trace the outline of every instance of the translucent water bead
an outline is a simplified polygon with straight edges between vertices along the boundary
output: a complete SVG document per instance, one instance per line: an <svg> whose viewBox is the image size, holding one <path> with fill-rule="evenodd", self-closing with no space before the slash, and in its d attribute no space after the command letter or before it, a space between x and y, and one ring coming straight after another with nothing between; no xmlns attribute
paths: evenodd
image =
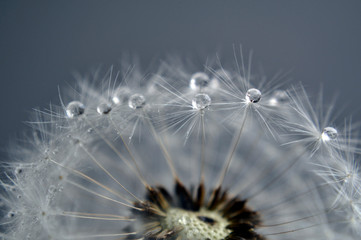
<svg viewBox="0 0 361 240"><path fill-rule="evenodd" d="M287 102L288 98L288 95L286 91L282 90L277 90L272 94L272 98L269 100L269 104L273 106Z"/></svg>
<svg viewBox="0 0 361 240"><path fill-rule="evenodd" d="M191 89L195 91L199 91L208 86L210 80L207 74L203 72L197 72L191 76L191 79L189 85Z"/></svg>
<svg viewBox="0 0 361 240"><path fill-rule="evenodd" d="M82 115L85 111L85 107L82 102L77 101L73 101L69 103L66 108L66 114L69 118L73 118Z"/></svg>
<svg viewBox="0 0 361 240"><path fill-rule="evenodd" d="M143 108L146 102L145 97L143 95L139 94L134 94L132 95L131 95L128 102L128 106L133 109L136 109Z"/></svg>
<svg viewBox="0 0 361 240"><path fill-rule="evenodd" d="M196 96L192 99L192 103L193 109L199 110L203 110L209 107L211 103L211 98L206 94L201 93L201 94L194 95Z"/></svg>
<svg viewBox="0 0 361 240"><path fill-rule="evenodd" d="M112 109L110 104L108 103L103 103L99 104L97 108L97 112L101 115L104 115L109 113Z"/></svg>
<svg viewBox="0 0 361 240"><path fill-rule="evenodd" d="M126 104L128 101L131 94L131 92L129 88L125 87L119 87L114 93L112 99L113 103L118 104L116 105Z"/></svg>
<svg viewBox="0 0 361 240"><path fill-rule="evenodd" d="M327 141L336 139L338 135L338 133L336 129L332 127L325 127L323 130L321 137L324 141Z"/></svg>
<svg viewBox="0 0 361 240"><path fill-rule="evenodd" d="M251 102L252 103L256 103L260 101L262 93L261 95L261 93L258 89L252 88L248 90L246 94L246 99L247 103Z"/></svg>

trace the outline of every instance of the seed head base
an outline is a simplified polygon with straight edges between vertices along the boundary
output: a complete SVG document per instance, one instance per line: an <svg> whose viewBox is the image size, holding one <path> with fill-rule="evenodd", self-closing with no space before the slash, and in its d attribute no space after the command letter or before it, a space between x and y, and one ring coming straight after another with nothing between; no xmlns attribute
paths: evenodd
<svg viewBox="0 0 361 240"><path fill-rule="evenodd" d="M227 191L220 188L214 189L209 195L209 200L205 200L206 195L206 191L203 183L200 183L196 189L193 187L189 190L177 179L174 186L174 195L171 195L163 186L151 187L147 189L147 200L143 202L135 202L134 204L139 210L133 210L133 214L139 216L142 220L143 230L141 234L130 236L126 239L132 240L141 238L145 240L153 240L157 239L168 240L238 240L242 239L249 240L266 240L255 231L261 223L261 219L259 213L250 209L247 205L247 200L239 198L238 196L230 197Z"/></svg>

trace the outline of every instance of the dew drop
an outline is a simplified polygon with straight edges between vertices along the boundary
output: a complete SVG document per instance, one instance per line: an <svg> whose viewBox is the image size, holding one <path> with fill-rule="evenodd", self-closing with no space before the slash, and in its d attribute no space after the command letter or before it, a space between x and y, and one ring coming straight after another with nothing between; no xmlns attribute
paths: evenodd
<svg viewBox="0 0 361 240"><path fill-rule="evenodd" d="M110 112L112 109L110 104L108 103L103 103L99 104L97 108L97 112L101 115L105 115L109 113L110 113Z"/></svg>
<svg viewBox="0 0 361 240"><path fill-rule="evenodd" d="M206 94L201 93L196 95L195 96L192 100L192 103L193 109L199 110L203 110L209 107L211 103L211 98Z"/></svg>
<svg viewBox="0 0 361 240"><path fill-rule="evenodd" d="M288 98L288 95L286 91L282 90L277 90L272 94L272 98L269 101L270 105L275 106L279 104L281 104L287 102Z"/></svg>
<svg viewBox="0 0 361 240"><path fill-rule="evenodd" d="M262 93L261 95L261 93L258 89L252 88L248 90L246 94L246 100L247 102L256 103L260 101Z"/></svg>
<svg viewBox="0 0 361 240"><path fill-rule="evenodd" d="M136 109L143 108L146 102L145 97L143 95L139 94L134 94L132 95L131 95L128 102L128 106L133 109Z"/></svg>
<svg viewBox="0 0 361 240"><path fill-rule="evenodd" d="M121 105L127 103L131 94L131 92L129 88L125 87L121 87L116 90L112 98L113 103L118 104L116 105Z"/></svg>
<svg viewBox="0 0 361 240"><path fill-rule="evenodd" d="M55 186L54 185L50 185L48 189L48 191L50 194L54 194L56 191L57 190Z"/></svg>
<svg viewBox="0 0 361 240"><path fill-rule="evenodd" d="M338 133L336 129L332 127L325 127L322 132L321 138L323 139L321 140L327 141L336 139L338 135Z"/></svg>
<svg viewBox="0 0 361 240"><path fill-rule="evenodd" d="M17 212L13 211L9 211L7 215L7 217L12 218L14 218L16 216Z"/></svg>
<svg viewBox="0 0 361 240"><path fill-rule="evenodd" d="M209 82L209 78L207 74L203 72L197 72L191 76L191 79L189 85L191 89L195 91L199 91L208 86Z"/></svg>
<svg viewBox="0 0 361 240"><path fill-rule="evenodd" d="M15 170L16 174L22 174L23 173L23 169L21 167L17 167Z"/></svg>
<svg viewBox="0 0 361 240"><path fill-rule="evenodd" d="M214 91L219 89L220 85L219 80L216 78L212 78L209 83L209 87L208 88L210 91Z"/></svg>
<svg viewBox="0 0 361 240"><path fill-rule="evenodd" d="M66 113L69 118L73 118L79 116L83 114L85 110L85 107L81 102L77 101L73 101L69 103L66 108Z"/></svg>

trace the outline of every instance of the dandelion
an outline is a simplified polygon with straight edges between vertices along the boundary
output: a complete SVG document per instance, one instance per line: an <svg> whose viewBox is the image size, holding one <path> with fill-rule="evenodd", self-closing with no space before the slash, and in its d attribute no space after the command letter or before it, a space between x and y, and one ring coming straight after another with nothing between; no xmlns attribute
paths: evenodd
<svg viewBox="0 0 361 240"><path fill-rule="evenodd" d="M1 239L102 239L106 240L127 239L201 240L326 239L359 239L361 235L361 180L358 136L351 124L336 126L331 109L325 114L318 102L312 104L302 86L286 88L284 84L251 73L250 63L246 68L242 53L240 61L236 58L236 68L223 66L218 59L213 63L207 63L204 68L192 71L177 62L166 61L153 73L145 73L133 66L117 71L112 68L104 74L99 71L88 77L80 78L78 87L61 95L60 106L50 105L48 110L37 110L32 122L33 134L22 139L21 143L12 143L8 160L2 162L3 172L1 176Z"/></svg>

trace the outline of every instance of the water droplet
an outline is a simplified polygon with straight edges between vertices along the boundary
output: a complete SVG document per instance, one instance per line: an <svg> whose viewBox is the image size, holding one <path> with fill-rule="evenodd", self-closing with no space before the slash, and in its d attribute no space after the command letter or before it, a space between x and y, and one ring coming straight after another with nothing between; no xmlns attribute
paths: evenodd
<svg viewBox="0 0 361 240"><path fill-rule="evenodd" d="M103 103L99 104L97 108L97 112L101 115L104 115L109 113L112 109L110 104L108 103Z"/></svg>
<svg viewBox="0 0 361 240"><path fill-rule="evenodd" d="M56 186L52 185L50 185L48 189L48 191L50 194L54 194L55 193L57 189Z"/></svg>
<svg viewBox="0 0 361 240"><path fill-rule="evenodd" d="M203 72L197 72L191 76L191 79L189 85L192 90L196 91L200 91L204 88L208 86L209 82L209 78L207 74Z"/></svg>
<svg viewBox="0 0 361 240"><path fill-rule="evenodd" d="M336 129L332 127L325 127L322 132L321 138L323 139L321 140L327 141L336 139L338 135L338 133Z"/></svg>
<svg viewBox="0 0 361 240"><path fill-rule="evenodd" d="M14 218L16 216L17 212L13 211L9 211L7 215L9 218Z"/></svg>
<svg viewBox="0 0 361 240"><path fill-rule="evenodd" d="M194 95L196 96L192 99L192 103L193 109L202 110L203 110L210 106L211 102L211 98L206 94L201 93L201 94Z"/></svg>
<svg viewBox="0 0 361 240"><path fill-rule="evenodd" d="M128 103L128 106L133 109L138 109L144 107L145 103L146 103L145 98L143 95L139 94L132 94L134 95L130 96Z"/></svg>
<svg viewBox="0 0 361 240"><path fill-rule="evenodd" d="M121 105L127 103L131 94L131 92L129 88L125 87L121 87L116 90L112 98L113 103L118 104L116 105Z"/></svg>
<svg viewBox="0 0 361 240"><path fill-rule="evenodd" d="M288 98L288 95L286 91L282 90L276 90L272 95L272 97L269 101L270 105L275 106L281 103L281 104L287 102Z"/></svg>
<svg viewBox="0 0 361 240"><path fill-rule="evenodd" d="M79 116L83 114L85 110L85 107L81 102L77 101L73 101L69 103L66 108L66 113L69 118L73 118Z"/></svg>
<svg viewBox="0 0 361 240"><path fill-rule="evenodd" d="M21 167L17 167L15 170L16 174L22 174L23 173L23 169Z"/></svg>
<svg viewBox="0 0 361 240"><path fill-rule="evenodd" d="M258 89L252 88L248 90L246 94L246 100L247 102L256 103L260 101L262 93L261 95L261 93Z"/></svg>

